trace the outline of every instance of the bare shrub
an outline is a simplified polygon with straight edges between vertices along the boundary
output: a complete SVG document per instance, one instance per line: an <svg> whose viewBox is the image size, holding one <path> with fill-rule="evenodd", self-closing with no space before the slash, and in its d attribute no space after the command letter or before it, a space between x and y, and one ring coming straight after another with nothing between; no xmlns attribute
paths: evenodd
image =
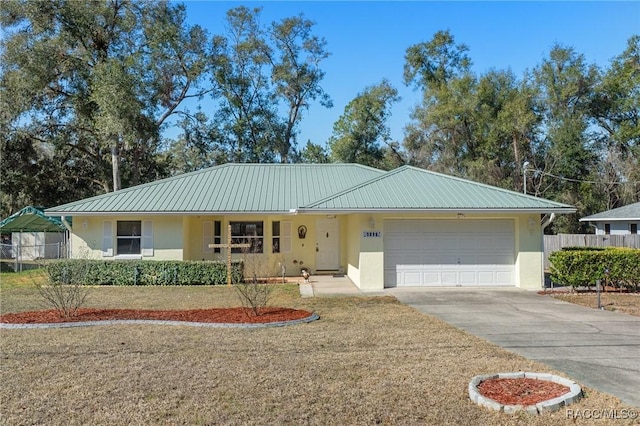
<svg viewBox="0 0 640 426"><path fill-rule="evenodd" d="M56 309L62 318L69 318L75 316L79 308L85 303L90 291L89 287L84 286L81 284L88 273L89 266L88 262L83 262L76 268L70 269L63 275L61 279L55 279L47 272L42 273L41 279L34 281L40 295L48 305Z"/></svg>
<svg viewBox="0 0 640 426"><path fill-rule="evenodd" d="M254 316L260 316L261 312L268 304L273 295L276 286L270 283L280 273L279 263L270 264L264 255L245 252L243 260L244 264L244 281L235 283L234 288L242 306L250 308Z"/></svg>

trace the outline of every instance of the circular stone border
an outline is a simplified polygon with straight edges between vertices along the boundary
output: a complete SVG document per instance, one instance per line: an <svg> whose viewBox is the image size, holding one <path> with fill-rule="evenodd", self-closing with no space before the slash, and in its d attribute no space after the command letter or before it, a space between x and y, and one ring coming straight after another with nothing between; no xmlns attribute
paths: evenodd
<svg viewBox="0 0 640 426"><path fill-rule="evenodd" d="M480 375L473 377L468 386L469 396L471 400L479 405L498 411L511 414L522 411L535 415L545 412L553 412L557 411L562 407L578 401L582 396L582 388L575 382L556 375L545 373L521 372L511 372L486 375ZM517 379L519 378L527 378L548 381L567 386L570 390L565 394L555 398L543 401L533 405L506 405L484 396L478 391L478 385L485 380L496 379Z"/></svg>
<svg viewBox="0 0 640 426"><path fill-rule="evenodd" d="M46 323L15 324L7 323L0 323L0 329L24 329L37 328L41 329L54 328L63 328L104 325L139 324L170 325L200 327L223 328L255 328L278 327L307 323L320 319L319 314L313 313L309 316L301 319L282 321L263 323L214 323L166 320L109 320L76 322Z"/></svg>

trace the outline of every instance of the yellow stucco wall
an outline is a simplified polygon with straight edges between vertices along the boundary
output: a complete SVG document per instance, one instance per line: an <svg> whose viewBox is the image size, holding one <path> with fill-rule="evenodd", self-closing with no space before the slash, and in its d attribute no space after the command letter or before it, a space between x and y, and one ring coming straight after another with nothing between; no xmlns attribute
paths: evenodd
<svg viewBox="0 0 640 426"><path fill-rule="evenodd" d="M116 221L121 220L152 221L154 246L153 256L143 257L150 260L183 260L183 251L182 247L183 237L182 227L184 222L181 216L153 216L149 217L123 216L114 217L92 216L73 216L73 231L71 236L72 258L97 259L117 259L118 256L114 248L114 256L104 257L102 253L103 230L105 221L112 221L112 234L115 248L116 228Z"/></svg>
<svg viewBox="0 0 640 426"><path fill-rule="evenodd" d="M309 267L314 274L316 270L316 224L318 220L327 220L327 215L235 215L221 216L194 215L190 216L112 217L74 217L71 240L73 257L84 258L110 259L102 256L103 221L112 219L115 238L115 220L151 220L153 224L154 246L154 255L144 259L165 260L226 260L226 250L220 253L206 252L204 248L204 222L220 220L222 227L222 243L226 242L227 226L230 221L262 221L264 228L264 253L253 257L259 260L262 269L268 269L270 274L279 274L281 265L285 266L287 276L299 276L302 267ZM453 219L457 217L454 213L432 214L365 214L337 215L335 219L339 222L339 265L356 285L364 290L380 290L384 288L384 221L390 219ZM542 235L540 227L540 214L497 215L465 214L465 220L486 219L509 219L515 222L514 285L525 289L540 289L543 283L542 262L543 258ZM272 221L291 221L291 248L290 252L272 253ZM299 238L297 228L304 225L307 229L306 238ZM380 236L364 236L363 232L379 232ZM232 254L235 260L247 256L242 254Z"/></svg>
<svg viewBox="0 0 640 426"><path fill-rule="evenodd" d="M425 215L415 214L352 214L346 220L349 225L348 275L357 286L364 290L380 290L384 288L384 220L395 219L426 219L430 220L445 219L456 219L458 215L450 213ZM539 214L501 215L488 215L467 213L462 220L503 219L513 220L515 237L514 246L514 286L527 289L540 289L543 285L543 272L542 268L543 254L543 244ZM382 231L382 238L363 238L363 231ZM370 218L374 218L375 228L370 227Z"/></svg>
<svg viewBox="0 0 640 426"><path fill-rule="evenodd" d="M221 239L223 244L227 242L227 228L230 222L240 221L245 222L263 222L263 253L259 255L248 255L240 253L232 253L232 259L246 259L250 257L261 264L261 268L275 271L279 274L281 264L285 266L287 276L300 276L302 268L310 268L313 273L316 269L316 220L326 219L326 215L241 215L215 216L202 215L198 216L185 216L183 227L185 231L185 259L196 260L215 260L226 261L226 250L222 249L219 253L204 250L204 222L221 221ZM272 252L273 231L272 222L281 221L281 238L283 231L284 222L291 222L291 251L276 253ZM340 236L339 245L340 265L346 264L347 239L343 236L347 231L347 223L336 218L340 225L339 230ZM299 237L298 228L302 226L306 227L307 231L304 239Z"/></svg>

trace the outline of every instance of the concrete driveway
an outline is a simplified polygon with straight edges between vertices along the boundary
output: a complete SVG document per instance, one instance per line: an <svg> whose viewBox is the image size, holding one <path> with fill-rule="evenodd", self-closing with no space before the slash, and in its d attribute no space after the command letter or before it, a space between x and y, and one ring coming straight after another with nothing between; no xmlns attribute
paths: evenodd
<svg viewBox="0 0 640 426"><path fill-rule="evenodd" d="M561 301L529 291L512 288L489 289L451 288L396 288L386 290L400 301L420 311L440 318L448 323L479 337L486 339L527 358L541 362L566 375L579 383L618 397L625 402L640 408L640 317L583 307Z"/></svg>

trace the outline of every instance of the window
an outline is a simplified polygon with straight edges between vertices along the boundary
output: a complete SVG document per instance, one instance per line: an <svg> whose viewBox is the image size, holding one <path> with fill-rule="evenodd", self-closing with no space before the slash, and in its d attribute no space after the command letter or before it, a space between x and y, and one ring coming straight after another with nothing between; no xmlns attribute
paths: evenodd
<svg viewBox="0 0 640 426"><path fill-rule="evenodd" d="M272 253L287 253L291 252L291 221L273 221L272 224Z"/></svg>
<svg viewBox="0 0 640 426"><path fill-rule="evenodd" d="M638 224L636 223L631 223L630 226L630 233L633 234L638 234Z"/></svg>
<svg viewBox="0 0 640 426"><path fill-rule="evenodd" d="M221 247L212 248L208 246L211 244L221 244L221 221L204 221L203 224L203 253L221 253Z"/></svg>
<svg viewBox="0 0 640 426"><path fill-rule="evenodd" d="M141 254L141 221L117 221L117 255L130 254Z"/></svg>
<svg viewBox="0 0 640 426"><path fill-rule="evenodd" d="M605 235L610 235L611 229L611 225L609 223L605 223L604 226L604 231Z"/></svg>
<svg viewBox="0 0 640 426"><path fill-rule="evenodd" d="M232 241L233 244L250 244L250 247L245 249L241 248L232 248L232 253L240 253L246 251L252 253L263 253L263 222L230 222L231 227Z"/></svg>
<svg viewBox="0 0 640 426"><path fill-rule="evenodd" d="M221 244L222 240L221 239L221 221L214 221L214 244ZM213 249L214 253L221 253L221 247L217 247Z"/></svg>
<svg viewBox="0 0 640 426"><path fill-rule="evenodd" d="M275 253L280 253L280 223L279 221L275 221L273 222L272 223L272 252Z"/></svg>

